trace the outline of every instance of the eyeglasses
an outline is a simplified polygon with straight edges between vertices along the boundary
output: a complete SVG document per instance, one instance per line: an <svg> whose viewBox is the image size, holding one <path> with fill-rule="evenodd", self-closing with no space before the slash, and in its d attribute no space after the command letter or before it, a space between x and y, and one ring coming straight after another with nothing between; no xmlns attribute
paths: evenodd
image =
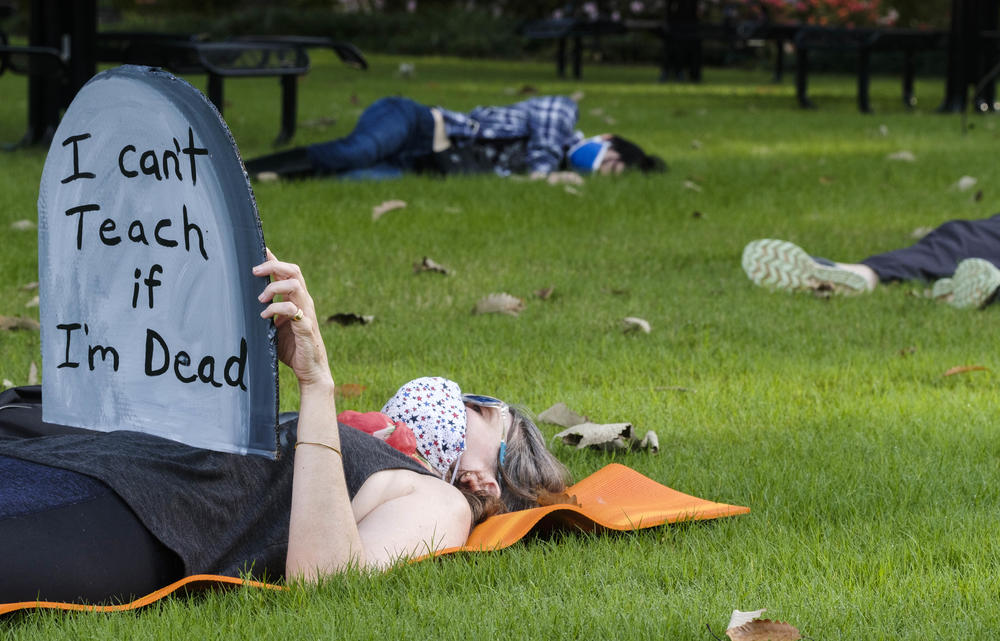
<svg viewBox="0 0 1000 641"><path fill-rule="evenodd" d="M468 394L463 394L462 399L465 404L496 409L500 412L500 422L502 427L500 444L498 458L498 470L503 468L505 462L506 446L506 441L510 431L513 426L513 422L510 418L509 406L503 401L494 397L484 395ZM456 460L455 472L452 479L452 484L457 479L458 467ZM496 482L500 483L499 474Z"/></svg>

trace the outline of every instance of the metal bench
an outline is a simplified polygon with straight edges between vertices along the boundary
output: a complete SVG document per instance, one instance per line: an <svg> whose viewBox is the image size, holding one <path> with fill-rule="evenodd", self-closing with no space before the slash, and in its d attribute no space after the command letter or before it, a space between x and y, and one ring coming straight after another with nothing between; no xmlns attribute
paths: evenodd
<svg viewBox="0 0 1000 641"><path fill-rule="evenodd" d="M914 56L916 52L946 48L947 34L942 31L906 29L848 28L804 26L796 30L793 41L796 51L796 94L799 105L804 108L815 108L808 96L809 51L821 49L856 53L858 57L857 70L857 104L860 112L871 113L869 89L870 83L870 59L872 52L899 51L904 54L904 63L902 85L902 102L908 109L917 104L913 89L915 72Z"/></svg>
<svg viewBox="0 0 1000 641"><path fill-rule="evenodd" d="M240 77L279 77L282 91L280 129L274 145L284 144L292 138L296 129L297 111L297 77L308 72L310 65L307 49L317 47L330 47L346 63L356 68L367 69L367 62L362 54L352 45L323 38L288 36L255 36L215 42L204 41L195 36L180 34L146 33L120 33L108 32L97 35L97 57L100 61L161 67L178 74L207 74L206 94L221 114L224 108L223 78Z"/></svg>

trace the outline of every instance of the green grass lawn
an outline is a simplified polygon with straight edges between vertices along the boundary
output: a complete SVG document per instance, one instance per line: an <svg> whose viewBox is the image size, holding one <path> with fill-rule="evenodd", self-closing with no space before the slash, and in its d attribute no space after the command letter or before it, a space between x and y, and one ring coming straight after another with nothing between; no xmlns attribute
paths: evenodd
<svg viewBox="0 0 1000 641"><path fill-rule="evenodd" d="M933 113L945 89L940 78L918 82L919 108L909 113L900 106L898 77L876 79L872 87L873 116L856 112L853 77L815 76L809 88L818 110L798 110L791 81L770 85L768 71L708 70L701 85L658 84L654 67L587 66L582 82L556 80L551 64L373 57L369 72L355 72L320 54L301 82L298 145L349 132L362 107L382 95L399 94L457 109L515 101L526 86L545 94L583 91L580 128L591 134L613 129L662 155L672 169L665 176L588 179L578 195L544 184L486 177L440 180L414 177L385 183L312 182L254 185L267 243L279 257L302 264L321 316L343 311L376 316L370 326L323 327L336 382L364 385L361 396L340 400L339 409L377 410L400 383L420 375L448 375L467 389L521 402L537 412L560 400L600 422L628 421L659 434L661 453L605 454L552 446L579 479L615 460L687 494L751 507L750 515L616 535L564 535L528 541L500 553L459 556L402 567L376 577L338 576L319 587L279 593L251 590L167 600L135 615L33 614L0 621L0 635L39 639L120 638L709 639L706 623L721 636L732 610L767 608L769 617L789 621L812 639L990 639L997 633L1000 590L997 355L998 310L959 311L920 297L922 284L892 285L862 297L825 299L772 293L752 286L739 267L741 247L756 237L785 237L820 255L849 261L911 243L913 230L958 217L984 217L1000 209L997 121L994 116L973 116L965 133L959 117ZM46 150L32 149L0 154L0 315L38 315L22 285L37 279L36 232L11 230L13 221L36 218L37 189ZM276 80L227 81L226 118L245 157L267 152L278 127L279 94ZM0 378L23 385L39 355L38 333L0 332ZM0 140L17 140L25 129L25 78L0 76ZM470 315L478 298L498 290L522 297L528 304L519 317ZM414 273L411 265L426 255L454 270L451 276ZM648 319L652 333L625 335L619 325L626 315ZM282 368L281 409L296 407L294 379ZM409 205L372 222L372 207L388 199L404 199ZM945 378L946 369L977 364L988 369ZM951 186L965 174L979 179L971 192ZM396 74L403 60L416 63L413 78ZM886 159L902 149L913 153L913 162ZM551 285L555 295L543 302L532 292Z"/></svg>

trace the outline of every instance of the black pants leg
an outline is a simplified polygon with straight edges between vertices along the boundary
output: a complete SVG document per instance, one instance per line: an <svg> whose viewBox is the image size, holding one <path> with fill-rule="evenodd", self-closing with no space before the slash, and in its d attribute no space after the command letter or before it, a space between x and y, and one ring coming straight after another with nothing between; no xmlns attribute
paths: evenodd
<svg viewBox="0 0 1000 641"><path fill-rule="evenodd" d="M1000 268L1000 213L989 218L976 220L955 220L944 223L912 246L869 257L861 262L874 270L882 282L913 280L931 281L952 276L958 263L967 258L983 258Z"/></svg>
<svg viewBox="0 0 1000 641"><path fill-rule="evenodd" d="M39 600L95 603L128 602L184 577L184 567L179 557L154 537L116 493L99 481L75 473L7 458L2 471L5 492L0 492L0 582L0 602L15 602ZM37 508L31 508L32 492L44 493L47 487L61 488L37 499ZM62 490L68 485L75 486L72 492Z"/></svg>
<svg viewBox="0 0 1000 641"><path fill-rule="evenodd" d="M318 174L318 168L314 166L305 147L299 147L244 161L246 172L252 176L265 172L272 172L284 178L304 178Z"/></svg>

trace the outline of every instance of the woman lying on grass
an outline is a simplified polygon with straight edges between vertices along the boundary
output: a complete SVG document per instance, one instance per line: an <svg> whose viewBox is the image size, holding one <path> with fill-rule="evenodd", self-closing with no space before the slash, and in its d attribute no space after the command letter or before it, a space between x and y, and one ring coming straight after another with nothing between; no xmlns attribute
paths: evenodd
<svg viewBox="0 0 1000 641"><path fill-rule="evenodd" d="M494 513L534 506L540 495L564 491L567 471L546 449L538 428L521 412L492 397L462 395L456 383L440 378L421 378L404 385L383 409L386 415L346 413L351 420L380 435L396 430L388 442L337 422L332 377L314 306L299 267L279 261L268 251L266 262L254 268L253 274L272 278L259 297L267 306L261 315L277 325L279 357L298 378L301 403L297 423L277 460L207 451L146 434L123 431L105 433L42 423L38 404L17 403L17 389L0 395L0 583L0 603L40 600L101 602L143 595L190 574L208 573L311 580L352 567L383 568L396 561L463 544L472 526ZM404 444L411 431L416 443Z"/></svg>

